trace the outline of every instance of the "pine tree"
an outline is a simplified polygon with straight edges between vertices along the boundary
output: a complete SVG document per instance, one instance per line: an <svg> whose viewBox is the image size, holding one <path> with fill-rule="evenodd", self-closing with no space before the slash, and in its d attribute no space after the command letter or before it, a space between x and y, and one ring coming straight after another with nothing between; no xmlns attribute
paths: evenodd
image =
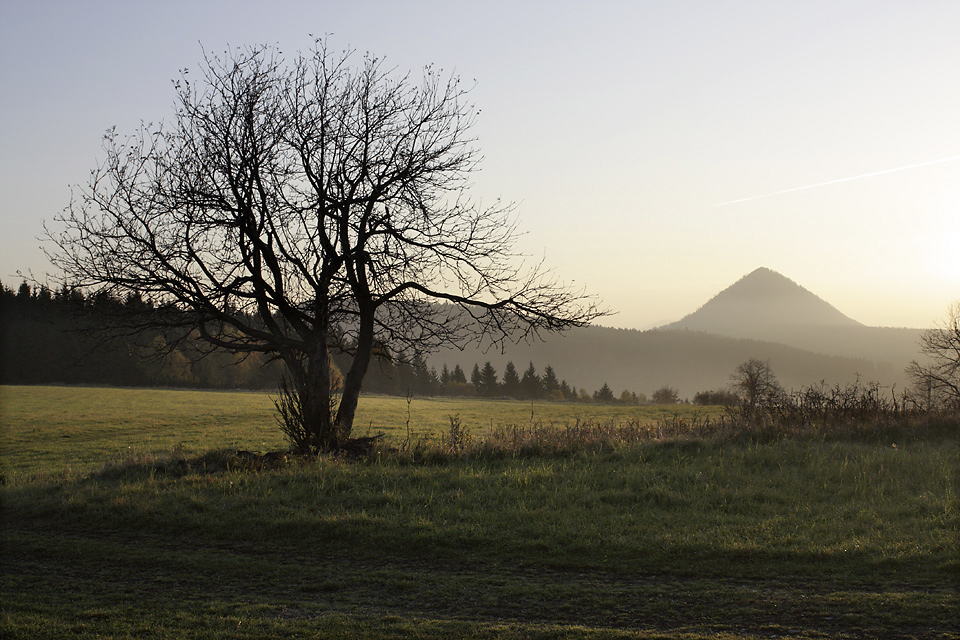
<svg viewBox="0 0 960 640"><path fill-rule="evenodd" d="M415 394L428 396L433 394L433 382L436 377L435 369L432 373L428 368L424 359L420 354L415 354L411 360L411 367L413 371L414 379L413 389Z"/></svg>
<svg viewBox="0 0 960 640"><path fill-rule="evenodd" d="M614 395L608 384L605 382L601 388L593 394L594 401L608 403L614 401Z"/></svg>
<svg viewBox="0 0 960 640"><path fill-rule="evenodd" d="M471 375L470 379L470 383L473 384L476 389L478 394L480 394L482 385L481 373L479 365L475 363Z"/></svg>
<svg viewBox="0 0 960 640"><path fill-rule="evenodd" d="M503 378L501 386L504 395L514 398L521 398L521 381L517 371L513 362L509 361L506 366L503 374Z"/></svg>
<svg viewBox="0 0 960 640"><path fill-rule="evenodd" d="M521 380L521 387L525 398L532 399L539 399L543 396L541 381L536 372L533 362L531 361Z"/></svg>
<svg viewBox="0 0 960 640"><path fill-rule="evenodd" d="M562 397L560 393L560 384L554 370L551 365L547 365L541 381L545 399L559 399Z"/></svg>
<svg viewBox="0 0 960 640"><path fill-rule="evenodd" d="M499 389L497 373L491 362L487 361L479 375L480 382L479 389L480 395L486 397L491 397L496 396Z"/></svg>
<svg viewBox="0 0 960 640"><path fill-rule="evenodd" d="M440 376L440 382L442 386L446 386L451 380L451 376L450 372L446 363L444 363L442 369Z"/></svg>

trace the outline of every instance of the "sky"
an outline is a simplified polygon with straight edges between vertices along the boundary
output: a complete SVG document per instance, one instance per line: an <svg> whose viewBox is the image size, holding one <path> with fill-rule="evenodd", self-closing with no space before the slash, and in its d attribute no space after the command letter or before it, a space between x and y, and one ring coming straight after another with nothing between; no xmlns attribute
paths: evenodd
<svg viewBox="0 0 960 640"><path fill-rule="evenodd" d="M170 120L175 97L172 82L183 68L198 68L204 54L250 44L274 44L287 54L310 49L314 36L326 35L330 48L372 52L403 72L432 64L475 84L470 98L482 110L474 130L483 159L471 190L478 200L515 202L522 235L518 245L535 262L544 259L560 279L597 296L614 315L601 320L607 326L644 329L677 320L744 275L761 266L776 270L867 325L925 327L939 321L960 291L960 3L953 0L605 1L304 1L200 0L160 2L7 0L0 9L0 281L15 288L24 273L42 280L51 269L41 248L44 221L49 225L104 155L100 139L109 126L130 134L142 123Z"/></svg>

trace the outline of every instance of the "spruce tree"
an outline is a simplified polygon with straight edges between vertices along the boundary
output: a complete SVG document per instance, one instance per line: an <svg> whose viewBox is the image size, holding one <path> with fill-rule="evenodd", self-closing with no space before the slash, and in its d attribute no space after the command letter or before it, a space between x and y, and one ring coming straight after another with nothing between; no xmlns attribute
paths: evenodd
<svg viewBox="0 0 960 640"><path fill-rule="evenodd" d="M557 399L561 387L554 370L551 365L547 365L541 381L545 399Z"/></svg>
<svg viewBox="0 0 960 640"><path fill-rule="evenodd" d="M595 392L593 396L595 401L600 402L609 403L614 401L614 394L608 384L605 382L599 390Z"/></svg>
<svg viewBox="0 0 960 640"><path fill-rule="evenodd" d="M542 387L540 378L537 375L533 362L531 361L521 380L521 387L525 398L532 399L538 399L542 397Z"/></svg>
<svg viewBox="0 0 960 640"><path fill-rule="evenodd" d="M502 387L502 394L513 398L521 398L521 380L514 364L511 360L506 366L503 374Z"/></svg>
<svg viewBox="0 0 960 640"><path fill-rule="evenodd" d="M481 392L482 384L481 373L479 365L475 363L471 375L470 379L470 383L473 384L476 389L478 394L482 393Z"/></svg>
<svg viewBox="0 0 960 640"><path fill-rule="evenodd" d="M499 389L497 373L491 362L487 361L479 375L480 384L479 389L480 395L486 397L493 397L497 395Z"/></svg>

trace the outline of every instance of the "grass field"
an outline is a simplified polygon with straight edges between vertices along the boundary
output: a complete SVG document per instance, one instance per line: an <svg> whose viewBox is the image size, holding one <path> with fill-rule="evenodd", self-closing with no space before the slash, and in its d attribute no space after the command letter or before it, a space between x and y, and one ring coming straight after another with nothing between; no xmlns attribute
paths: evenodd
<svg viewBox="0 0 960 640"><path fill-rule="evenodd" d="M288 446L275 418L271 394L260 392L228 392L70 387L0 386L0 410L5 428L0 435L0 448L4 453L4 465L8 473L63 470L88 471L135 453L166 453L179 444L188 456L219 447L261 451L277 450ZM562 425L583 421L654 421L678 415L719 415L719 409L684 406L633 406L440 398L362 397L355 423L355 435L386 434L385 443L395 445L406 439L408 422L412 439L436 440L449 426L450 417L458 417L466 429L479 433L495 425L540 423Z"/></svg>
<svg viewBox="0 0 960 640"><path fill-rule="evenodd" d="M448 638L958 638L958 439L954 435L891 442L791 440L769 443L691 440L642 442L618 448L551 456L443 457L416 463L399 456L359 462L328 458L257 472L204 469L197 462L219 447L268 451L285 446L270 412L270 398L262 394L108 389L0 387L3 517L0 637L77 638L443 637ZM492 424L653 419L650 409L483 401L363 398L359 431L385 431L394 443L406 437L406 421L420 438L439 437L453 415L478 432Z"/></svg>

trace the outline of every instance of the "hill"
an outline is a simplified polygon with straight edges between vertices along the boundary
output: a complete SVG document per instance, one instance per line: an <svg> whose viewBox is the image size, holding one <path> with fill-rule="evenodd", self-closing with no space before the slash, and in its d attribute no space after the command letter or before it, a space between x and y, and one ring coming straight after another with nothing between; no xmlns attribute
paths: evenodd
<svg viewBox="0 0 960 640"><path fill-rule="evenodd" d="M828 303L791 280L772 270L761 267L750 273L716 295L696 311L676 322L662 327L668 329L687 329L737 337L754 337L757 331L768 332L775 328L789 330L798 327L811 327L864 326L845 315Z"/></svg>
<svg viewBox="0 0 960 640"><path fill-rule="evenodd" d="M876 380L886 385L896 384L901 388L904 383L903 368L889 363L817 353L782 344L728 337L688 330L658 330L640 331L602 327L585 327L544 342L511 346L503 353L469 349L463 351L448 349L433 355L429 362L439 368L445 363L452 368L457 363L468 373L474 363L490 361L500 373L509 360L522 370L531 361L541 370L548 364L553 366L558 376L572 385L594 391L607 382L617 395L623 389L651 395L654 390L665 384L677 388L682 397L691 397L698 391L725 387L736 366L751 358L769 360L780 381L788 388L797 388L822 381L832 384L843 384L859 376L863 381Z"/></svg>
<svg viewBox="0 0 960 640"><path fill-rule="evenodd" d="M824 381L830 384L845 384L857 378L903 389L906 379L903 370L916 353L920 329L868 327L852 319L805 288L772 270L761 268L751 272L681 320L653 330L640 331L595 327L577 329L543 343L510 346L505 353L486 353L477 349L464 351L446 350L431 357L430 364L458 364L467 371L475 363L489 360L500 372L511 359L521 370L530 360L541 369L549 364L571 384L592 391L607 383L618 393L623 389L649 394L664 383L679 389L681 396L691 397L697 391L725 387L735 366L750 358L768 359L781 382L788 388L797 388Z"/></svg>
<svg viewBox="0 0 960 640"><path fill-rule="evenodd" d="M911 328L868 327L850 318L828 303L791 280L769 269L760 267L716 295L696 311L660 329L701 331L723 336L779 343L805 350L831 355L872 360L901 368L916 356L920 330Z"/></svg>

